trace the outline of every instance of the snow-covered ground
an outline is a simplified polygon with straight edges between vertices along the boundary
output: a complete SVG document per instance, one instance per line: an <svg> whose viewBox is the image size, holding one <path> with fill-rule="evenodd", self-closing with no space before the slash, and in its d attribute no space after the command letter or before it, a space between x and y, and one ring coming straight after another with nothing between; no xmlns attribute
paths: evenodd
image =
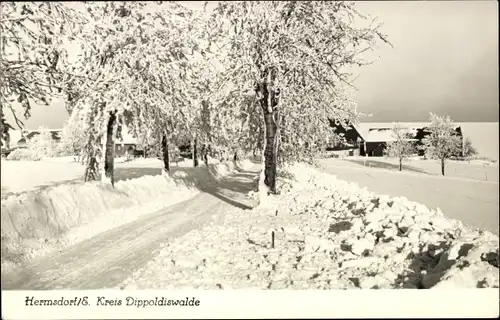
<svg viewBox="0 0 500 320"><path fill-rule="evenodd" d="M499 237L487 231L472 230L463 226L461 222L445 218L441 211L435 211L402 197L394 198L378 195L307 166L297 165L281 175L281 196L263 200L258 208L248 211L236 210L226 215L222 224L213 223L165 244L156 257L144 268L137 271L118 287L127 289L136 288L198 288L215 289L244 288L277 289L292 288L297 289L404 288L478 288L499 286ZM274 248L271 242L274 230Z"/></svg>
<svg viewBox="0 0 500 320"><path fill-rule="evenodd" d="M37 162L25 161L2 161L2 188L17 191L2 196L1 232L2 272L7 272L13 268L32 259L80 242L102 232L130 222L142 216L186 200L198 194L200 185L209 185L211 181L228 174L234 167L230 164L219 164L211 165L208 171L206 167L192 168L188 162L173 164L171 176L161 176L161 161L154 159L141 159L124 163L119 161L116 170L117 182L114 188L96 183L82 183L83 166L75 163L70 158L37 160Z"/></svg>
<svg viewBox="0 0 500 320"><path fill-rule="evenodd" d="M155 212L144 214L128 223L120 225L52 254L38 258L12 272L2 274L2 288L18 290L55 289L93 289L112 288L116 286L138 269L144 267L163 243L200 227L211 221L219 221L226 213L238 208L250 209L256 205L257 201L244 197L256 187L254 163L242 163L210 166L212 172L208 180L200 179L201 174L193 177L193 171L179 170L174 175L181 176L195 182L203 191L191 198Z"/></svg>
<svg viewBox="0 0 500 320"><path fill-rule="evenodd" d="M482 160L458 161L448 160L445 164L445 176L450 177L461 178L481 181L494 182L499 182L499 166L498 162L494 162ZM373 168L381 168L395 171L399 171L399 159L383 157L365 157L353 156L342 159L350 164ZM441 166L439 161L435 160L424 160L418 157L414 157L403 162L403 171L408 172L419 173L437 176L441 176Z"/></svg>
<svg viewBox="0 0 500 320"><path fill-rule="evenodd" d="M340 179L357 183L362 187L367 187L370 191L395 196L404 196L413 201L421 203L432 209L441 208L447 217L460 220L466 225L487 230L499 235L499 186L498 182L488 182L456 177L432 175L408 171L394 171L373 167L364 167L346 160L334 159L324 159L319 161L323 170L336 176Z"/></svg>
<svg viewBox="0 0 500 320"><path fill-rule="evenodd" d="M153 159L117 164L116 173L120 179L134 179L117 182L116 189L107 189L97 184L65 184L10 196L2 201L2 277L8 264L14 266L17 259L43 254L55 249L69 247L60 254L51 255L16 273L2 283L13 288L98 288L102 287L135 288L230 288L293 289L406 288L464 288L499 287L499 237L487 231L469 229L458 221L446 218L440 210L430 210L424 205L403 198L378 195L309 166L299 164L280 171L280 196L262 198L258 207L251 210L235 198L258 196L252 189L250 181L258 176L254 173L240 172L229 180L223 178L236 171L233 163L213 165L209 168L190 168L190 162L173 168L171 176L146 176L160 173L161 162ZM200 189L204 191L193 198L153 213L163 206L180 201L187 191L197 193ZM19 200L24 196L29 207L20 207ZM65 274L69 267L72 273L54 280L55 275ZM251 167L256 165L244 161L238 167ZM87 212L82 217L75 218L75 212ZM374 169L384 173L385 180L390 172L382 169ZM108 243L122 243L112 247ZM48 205L52 198L57 203ZM435 185L427 181L425 186ZM19 233L25 238L19 241Z"/></svg>
<svg viewBox="0 0 500 320"><path fill-rule="evenodd" d="M41 161L9 161L2 158L1 163L1 190L2 198L14 193L18 193L28 191L33 191L64 184L78 183L83 182L83 178L85 167L74 161L73 157L59 157L57 158L45 158ZM155 175L161 172L162 164L160 160L149 158L138 158L131 161L125 162L123 158L117 158L115 161L115 180L120 181L128 179L136 178L147 175ZM192 167L192 160L185 160L178 163L173 162L171 165L174 170L178 167L185 168ZM210 163L217 163L213 159Z"/></svg>

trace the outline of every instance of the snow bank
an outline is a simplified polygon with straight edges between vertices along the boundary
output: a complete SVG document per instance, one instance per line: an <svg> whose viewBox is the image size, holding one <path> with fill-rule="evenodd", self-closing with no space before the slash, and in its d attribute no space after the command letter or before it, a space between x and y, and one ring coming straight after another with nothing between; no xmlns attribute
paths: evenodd
<svg viewBox="0 0 500 320"><path fill-rule="evenodd" d="M460 222L445 218L440 210L430 210L424 206L401 197L393 198L376 194L305 165L299 164L282 171L279 186L281 195L271 198L255 210L247 211L236 210L226 215L222 225L213 224L192 232L165 245L154 260L145 268L136 272L119 287L124 288L160 288L165 289L188 288L220 289L239 288L284 289L321 289L467 288L499 287L499 238L488 232L467 229ZM274 249L272 245L272 232L274 232Z"/></svg>
<svg viewBox="0 0 500 320"><path fill-rule="evenodd" d="M6 197L1 204L2 269L12 267L32 258L67 246L89 238L99 233L132 221L142 216L190 198L199 193L199 187L207 186L231 173L234 168L233 164L216 164L203 167L186 169L180 168L169 175L150 175L130 180L120 181L115 184L115 188L97 182L64 184L35 191L30 191Z"/></svg>
<svg viewBox="0 0 500 320"><path fill-rule="evenodd" d="M244 160L239 160L235 162L236 167L242 170L247 171L252 170L252 169L255 165L251 160L247 159L242 159Z"/></svg>

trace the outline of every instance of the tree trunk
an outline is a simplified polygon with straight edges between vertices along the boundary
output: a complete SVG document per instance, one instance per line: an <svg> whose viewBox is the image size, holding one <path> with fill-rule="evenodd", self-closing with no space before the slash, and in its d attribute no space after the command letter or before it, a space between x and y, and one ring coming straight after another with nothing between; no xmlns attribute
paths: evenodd
<svg viewBox="0 0 500 320"><path fill-rule="evenodd" d="M98 162L95 156L94 156L87 158L89 159L85 172L84 180L85 182L98 180L98 174L99 170L98 166Z"/></svg>
<svg viewBox="0 0 500 320"><path fill-rule="evenodd" d="M97 155L98 150L94 147L101 144L100 138L97 138L94 142L92 135L90 136L85 147L82 151L82 155L81 162L82 160L82 165L86 165L84 177L85 182L91 181L95 181L99 180L99 162L97 159Z"/></svg>
<svg viewBox="0 0 500 320"><path fill-rule="evenodd" d="M234 154L234 158L233 159L234 161L238 161L239 160L238 155L238 154L236 151Z"/></svg>
<svg viewBox="0 0 500 320"><path fill-rule="evenodd" d="M443 157L441 160L441 172L444 177L445 174L445 160Z"/></svg>
<svg viewBox="0 0 500 320"><path fill-rule="evenodd" d="M198 157L197 143L197 139L196 137L194 138L192 154L193 158L193 163L194 167L198 167L199 166Z"/></svg>
<svg viewBox="0 0 500 320"><path fill-rule="evenodd" d="M10 149L10 136L9 132L5 132L4 134L4 138L6 149Z"/></svg>
<svg viewBox="0 0 500 320"><path fill-rule="evenodd" d="M402 158L400 158L399 161L399 171L402 171Z"/></svg>
<svg viewBox="0 0 500 320"><path fill-rule="evenodd" d="M169 154L167 137L166 133L163 133L162 140L162 144L163 162L165 172L169 172L170 171L169 160Z"/></svg>
<svg viewBox="0 0 500 320"><path fill-rule="evenodd" d="M260 97L260 105L262 109L264 119L263 128L265 137L263 140L264 148L263 152L264 158L264 185L268 187L270 193L276 194L277 160L278 160L279 140L279 128L278 124L281 120L280 116L279 107L280 94L279 89L273 89L272 87L275 77L275 69L268 69L266 72L267 82L257 84L256 89L257 93Z"/></svg>
<svg viewBox="0 0 500 320"><path fill-rule="evenodd" d="M266 141L264 153L265 169L265 176L264 183L269 189L271 193L276 193L276 187L277 165L277 146L278 148L277 137L278 129L276 124L273 118L274 112L268 113L267 111L264 115L264 119L266 128L266 134L265 141Z"/></svg>
<svg viewBox="0 0 500 320"><path fill-rule="evenodd" d="M115 149L114 132L114 128L116 124L116 111L112 111L114 112L110 112L110 117L107 124L106 141L104 157L104 170L105 180L109 180L112 186L114 186L114 165Z"/></svg>
<svg viewBox="0 0 500 320"><path fill-rule="evenodd" d="M204 162L207 167L208 167L208 147L205 143L202 147L202 157Z"/></svg>

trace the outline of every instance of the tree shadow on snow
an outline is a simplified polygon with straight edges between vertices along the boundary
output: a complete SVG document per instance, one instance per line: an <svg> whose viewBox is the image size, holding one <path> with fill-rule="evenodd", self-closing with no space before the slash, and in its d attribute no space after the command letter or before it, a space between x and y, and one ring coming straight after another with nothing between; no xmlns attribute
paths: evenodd
<svg viewBox="0 0 500 320"><path fill-rule="evenodd" d="M115 182L138 178L149 175L156 175L161 174L161 168L137 167L114 167L114 174Z"/></svg>
<svg viewBox="0 0 500 320"><path fill-rule="evenodd" d="M399 171L399 165L397 164L393 164L381 161L373 160L366 160L350 159L346 159L346 161L366 167L369 167L386 169L394 171ZM421 173L429 175L431 175L430 173L422 169L406 165L403 162L403 166L402 171L407 171Z"/></svg>
<svg viewBox="0 0 500 320"><path fill-rule="evenodd" d="M229 204L242 209L251 209L254 205L253 201L244 197L251 191L256 189L257 185L254 179L256 173L251 171L245 171L241 168L238 168L235 173L229 177L225 177L218 180L211 178L216 173L204 166L196 167L171 167L170 172L170 177L179 184L195 188L212 195ZM147 175L159 175L163 172L161 168L121 167L123 168L115 168L115 173L116 181L138 178Z"/></svg>

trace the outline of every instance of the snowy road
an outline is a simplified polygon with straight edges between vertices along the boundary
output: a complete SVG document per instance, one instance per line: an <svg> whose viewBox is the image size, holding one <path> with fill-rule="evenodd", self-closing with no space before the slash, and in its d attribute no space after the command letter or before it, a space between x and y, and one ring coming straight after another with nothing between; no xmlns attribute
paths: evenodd
<svg viewBox="0 0 500 320"><path fill-rule="evenodd" d="M498 213L499 207L499 184L495 182L476 181L464 178L442 177L404 171L396 172L384 169L363 167L349 162L336 159L324 159L319 162L324 166L324 171L337 176L341 180L358 183L361 187L365 187L369 190L381 194L386 194L392 196L403 196L409 199L423 204L432 209L440 208L447 217L459 220L470 227L484 229L498 235L499 217Z"/></svg>
<svg viewBox="0 0 500 320"><path fill-rule="evenodd" d="M2 278L2 290L73 289L99 289L115 287L135 270L143 266L152 259L155 252L161 244L173 238L178 237L216 218L220 219L227 210L237 206L241 208L249 208L254 205L253 200L246 199L245 195L255 187L255 181L256 173L249 171L230 175L223 180L220 185L209 188L193 198L152 214L144 216L137 220L101 234L68 248L60 253L39 259L15 273Z"/></svg>

